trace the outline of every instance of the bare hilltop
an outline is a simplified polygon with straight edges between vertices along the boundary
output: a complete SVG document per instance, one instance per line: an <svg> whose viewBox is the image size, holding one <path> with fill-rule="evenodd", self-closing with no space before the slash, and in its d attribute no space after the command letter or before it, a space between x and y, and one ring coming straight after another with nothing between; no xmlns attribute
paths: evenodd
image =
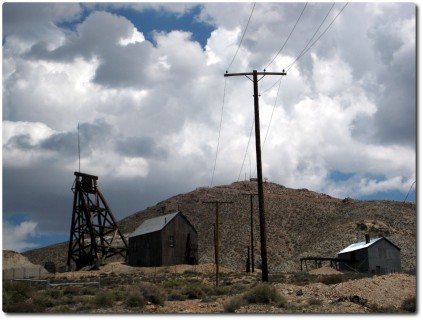
<svg viewBox="0 0 423 320"><path fill-rule="evenodd" d="M365 201L348 198L340 199L305 189L292 189L267 181L264 185L264 192L269 272L294 272L300 270L300 258L312 256L335 258L338 252L352 243L363 241L366 233L372 238L384 236L401 249L401 262L403 271L414 272L416 268L416 241L417 232L416 203L393 201ZM210 188L204 187L169 198L123 219L118 222L121 230L126 237L139 226L144 220L179 210L185 215L196 229L199 237L199 264L214 263L213 226L215 219L215 207L204 201L229 201L233 204L221 204L219 222L220 257L222 266L236 270L244 270L247 257L247 248L250 244L250 194L257 193L257 182L243 181ZM29 251L23 253L31 262L42 266L47 262L54 262L58 268L66 264L68 243L64 242L46 247ZM255 262L257 268L260 268L260 240L258 206L258 198L253 196L253 211Z"/></svg>

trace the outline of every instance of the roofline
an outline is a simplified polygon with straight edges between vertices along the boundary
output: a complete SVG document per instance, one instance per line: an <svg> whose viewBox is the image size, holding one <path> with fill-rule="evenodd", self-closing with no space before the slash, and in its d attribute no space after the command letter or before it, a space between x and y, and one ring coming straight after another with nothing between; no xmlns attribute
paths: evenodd
<svg viewBox="0 0 423 320"><path fill-rule="evenodd" d="M197 230L196 229L190 222L186 216L179 210L172 212L159 216L147 219L142 222L137 229L134 230L128 237L128 239L134 237L136 237L157 232L159 232L166 228L172 220L174 220L177 215L180 214L190 227L198 234ZM146 222L150 220L166 216L168 215L173 215L173 217L169 220L159 229L152 231L131 236L132 234Z"/></svg>
<svg viewBox="0 0 423 320"><path fill-rule="evenodd" d="M173 220L178 214L182 214L181 215L190 227L197 233L197 230L196 229L191 223L188 219L183 213L183 212L179 210L175 212L176 214L169 222ZM164 227L165 228L168 224Z"/></svg>
<svg viewBox="0 0 423 320"><path fill-rule="evenodd" d="M393 246L397 248L399 250L401 250L401 248L400 248L392 242L386 238L384 237L380 237L382 238L375 242L381 241L379 240L384 239Z"/></svg>
<svg viewBox="0 0 423 320"><path fill-rule="evenodd" d="M385 240L400 251L402 249L400 248L385 237L383 236L381 237L375 239L377 240L373 239L369 239L371 240L369 241L376 240L368 245L369 246L362 247L355 249L350 250L345 252L341 252L343 251L349 247L347 247L341 250L336 254L342 254L357 251L361 250L366 249L374 245L383 239ZM352 243L350 246L354 244L356 243Z"/></svg>

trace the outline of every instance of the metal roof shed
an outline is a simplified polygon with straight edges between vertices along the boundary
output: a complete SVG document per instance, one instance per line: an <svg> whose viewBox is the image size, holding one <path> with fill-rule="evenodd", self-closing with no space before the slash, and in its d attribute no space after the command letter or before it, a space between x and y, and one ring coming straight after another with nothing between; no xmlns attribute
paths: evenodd
<svg viewBox="0 0 423 320"><path fill-rule="evenodd" d="M338 258L349 262L340 262L340 270L366 272L373 274L384 274L396 272L401 272L401 267L400 248L384 237L370 239L369 235L366 235L365 241L351 244L351 245L338 252Z"/></svg>

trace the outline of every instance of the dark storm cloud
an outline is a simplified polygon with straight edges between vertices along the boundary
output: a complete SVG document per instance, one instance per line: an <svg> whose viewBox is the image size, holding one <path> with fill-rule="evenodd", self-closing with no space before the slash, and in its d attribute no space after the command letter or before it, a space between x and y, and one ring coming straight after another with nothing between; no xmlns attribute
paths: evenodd
<svg viewBox="0 0 423 320"><path fill-rule="evenodd" d="M10 34L31 41L35 39L44 39L56 33L57 29L54 23L66 21L71 21L79 16L81 9L77 3L20 3L3 3L3 39L8 37Z"/></svg>
<svg viewBox="0 0 423 320"><path fill-rule="evenodd" d="M3 145L6 150L20 149L18 150L26 150L53 151L62 156L69 156L77 154L78 150L78 136L77 129L73 130L75 131L54 133L47 137L36 142L33 141L30 134L18 134L13 136ZM94 121L93 123L81 123L79 126L79 132L81 148L81 154L86 155L90 154L95 150L103 147L114 140L115 129L109 124L102 119Z"/></svg>
<svg viewBox="0 0 423 320"><path fill-rule="evenodd" d="M147 41L132 43L125 45L119 44L122 39L130 38L136 28L127 19L105 12L94 12L85 19L77 28L77 32L69 34L64 44L53 50L48 50L48 44L43 42L35 44L27 54L26 58L69 62L78 57L81 57L87 60L98 59L99 65L95 73L93 81L106 87L141 87L155 82L155 75L151 70L153 45Z"/></svg>
<svg viewBox="0 0 423 320"><path fill-rule="evenodd" d="M373 41L377 53L384 65L378 76L379 83L383 83L383 89L379 91L375 98L378 106L378 110L374 117L375 133L374 139L378 142L384 144L406 144L411 146L415 145L416 139L416 106L416 88L417 84L416 71L416 62L415 47L405 42L406 40L400 37L401 34L394 24L382 21L369 32L369 36ZM415 6L411 5L405 7L404 13L414 14ZM399 16L405 21L407 17L403 14Z"/></svg>
<svg viewBox="0 0 423 320"><path fill-rule="evenodd" d="M402 67L398 68L393 67L391 72L387 73L386 88L378 100L378 104L380 107L374 117L376 134L376 140L384 144L406 144L411 146L415 145L416 139L416 125L417 121L416 102L416 83L415 66L412 59L407 61L411 62L405 66L401 64ZM407 87L407 90L399 90L399 87Z"/></svg>
<svg viewBox="0 0 423 320"><path fill-rule="evenodd" d="M104 86L116 88L121 87L145 87L146 85L150 86L155 77L150 69L151 65L152 46L150 42L145 41L141 43L131 44L125 47L120 47L113 51L105 53L102 57L103 62L97 68L93 81Z"/></svg>
<svg viewBox="0 0 423 320"><path fill-rule="evenodd" d="M64 155L70 156L70 155L74 156L78 152L76 147L77 143L77 136L76 132L67 132L65 133L58 133L54 134L41 142L40 147L47 150L55 151L59 153L63 156Z"/></svg>
<svg viewBox="0 0 423 320"><path fill-rule="evenodd" d="M157 146L154 139L150 137L130 137L123 140L116 141L116 151L122 155L134 157L159 158L167 158L167 150Z"/></svg>
<svg viewBox="0 0 423 320"><path fill-rule="evenodd" d="M70 222L70 216L72 208L72 193L71 189L74 178L72 171L63 170L63 162L49 160L47 161L38 162L31 167L25 168L20 167L18 168L9 167L3 170L3 209L4 215L25 213L30 220L41 221L40 226L40 232L64 232L68 230Z"/></svg>
<svg viewBox="0 0 423 320"><path fill-rule="evenodd" d="M90 123L82 123L79 125L80 143L81 154L86 156L94 151L94 150L99 149L106 148L109 143L114 140L114 136L116 132L112 125L101 119L100 119Z"/></svg>
<svg viewBox="0 0 423 320"><path fill-rule="evenodd" d="M38 150L53 151L58 153L62 156L66 156L75 155L77 151L76 147L77 141L77 137L76 133L73 132L69 133L56 133L43 140L42 140L37 143L32 142L31 136L28 134L22 134L16 135L12 137L8 140L4 146L5 150L10 150L17 149L25 151Z"/></svg>
<svg viewBox="0 0 423 320"><path fill-rule="evenodd" d="M32 143L31 142L31 138L29 134L21 134L12 137L9 139L4 147L7 148L14 149L12 148L17 148L23 150L28 150L33 148L34 147Z"/></svg>

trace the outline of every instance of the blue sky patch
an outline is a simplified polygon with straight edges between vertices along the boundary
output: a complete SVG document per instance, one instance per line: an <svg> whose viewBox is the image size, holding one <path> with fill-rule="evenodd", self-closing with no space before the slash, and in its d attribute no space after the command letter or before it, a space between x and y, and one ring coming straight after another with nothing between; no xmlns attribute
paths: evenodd
<svg viewBox="0 0 423 320"><path fill-rule="evenodd" d="M371 194L358 197L358 200L383 200L398 201L402 201L406 200L406 202L416 202L416 190L413 188L408 195L407 200L406 197L408 193L401 192L396 190L394 191L390 191L374 193Z"/></svg>
<svg viewBox="0 0 423 320"><path fill-rule="evenodd" d="M162 32L170 32L174 30L179 30L193 33L192 34L192 40L197 41L204 48L214 28L209 24L201 22L196 19L201 10L201 5L200 5L194 7L182 16L178 16L172 13L163 11L159 12L153 9L148 9L142 12L137 11L130 9L119 9L111 11L114 13L125 17L134 24L137 29L144 34L145 39L153 43L153 31Z"/></svg>
<svg viewBox="0 0 423 320"><path fill-rule="evenodd" d="M354 173L350 173L338 171L336 170L331 170L329 174L329 179L335 181L346 181L350 179L350 178L354 176Z"/></svg>

